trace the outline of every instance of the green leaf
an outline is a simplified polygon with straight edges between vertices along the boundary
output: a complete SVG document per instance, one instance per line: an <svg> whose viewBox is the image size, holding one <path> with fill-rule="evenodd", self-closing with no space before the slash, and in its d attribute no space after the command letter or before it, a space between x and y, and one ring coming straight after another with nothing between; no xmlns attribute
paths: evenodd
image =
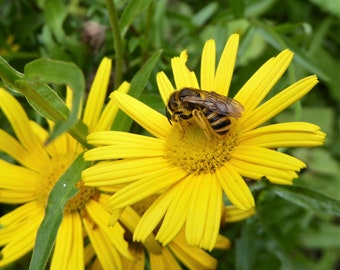
<svg viewBox="0 0 340 270"><path fill-rule="evenodd" d="M330 77L325 70L322 69L315 59L311 57L302 50L301 51L301 47L300 47L295 44L289 39L285 37L283 37L283 39L288 48L294 52L294 60L302 66L312 73L316 74L317 76L323 80L328 82L330 81Z"/></svg>
<svg viewBox="0 0 340 270"><path fill-rule="evenodd" d="M71 135L82 144L87 147L85 138L87 134L87 127L83 122L77 119L77 115L83 90L85 86L84 78L80 69L73 64L44 59L37 60L27 65L25 71L25 76L21 73L12 68L4 58L0 57L0 77L9 89L24 95L35 110L45 117L55 122L59 121L53 134L50 138L50 140L54 138L59 134L69 129ZM45 82L68 83L75 92L73 103L73 109L69 119L69 110L64 102L53 89L48 86Z"/></svg>
<svg viewBox="0 0 340 270"><path fill-rule="evenodd" d="M332 14L338 16L336 17L340 18L340 2L337 0L311 0L312 3L316 4L319 8Z"/></svg>
<svg viewBox="0 0 340 270"><path fill-rule="evenodd" d="M66 84L73 90L72 109L66 121L63 119L59 119L65 121L58 121L48 141L52 140L62 133L68 130L76 123L81 101L85 88L85 80L82 71L74 64L55 60L45 59L39 59L29 63L25 67L25 78L37 84L41 83L41 87L34 88L32 89L37 91L37 96L44 97L51 95L56 95L52 92L46 92L48 88L42 86L45 83ZM59 101L58 106L54 107L55 103L49 98L49 101L53 102L49 104L51 110L57 110L61 109ZM46 105L41 104L41 100L31 100L35 105L41 107ZM49 110L47 113L52 114Z"/></svg>
<svg viewBox="0 0 340 270"><path fill-rule="evenodd" d="M276 49L281 50L288 48L294 52L294 60L309 71L315 74L322 79L326 81L330 81L330 77L326 73L316 62L307 55L297 46L289 39L278 33L271 27L257 20L254 20L253 23L258 27L259 31L262 35L265 40Z"/></svg>
<svg viewBox="0 0 340 270"><path fill-rule="evenodd" d="M325 223L321 223L319 228L315 229L315 228L303 231L301 236L300 237L301 243L304 247L313 248L340 248L340 227L337 225L329 224Z"/></svg>
<svg viewBox="0 0 340 270"><path fill-rule="evenodd" d="M133 78L131 82L131 86L130 88L129 95L138 99L147 84L150 76L160 56L162 51L160 50L153 54L136 74ZM112 126L112 130L127 131L129 130L132 124L133 120L121 111L119 111Z"/></svg>
<svg viewBox="0 0 340 270"><path fill-rule="evenodd" d="M15 81L24 77L25 76L21 73L17 71L9 65L9 64L4 58L0 56L0 77L9 89L16 90Z"/></svg>
<svg viewBox="0 0 340 270"><path fill-rule="evenodd" d="M148 8L152 1L150 0L130 0L127 5L122 14L120 21L120 25L122 36L124 36L127 30L135 18L137 16L146 9Z"/></svg>
<svg viewBox="0 0 340 270"><path fill-rule="evenodd" d="M249 270L253 269L254 264L256 256L256 246L257 230L258 230L256 225L257 225L254 221L250 219L245 222L241 232L240 237L236 242L236 269ZM243 258L247 258L246 260Z"/></svg>
<svg viewBox="0 0 340 270"><path fill-rule="evenodd" d="M318 173L320 178L321 174L326 176L329 177L329 176L338 177L340 170L338 161L331 155L330 151L327 150L323 148L310 149L306 148L297 148L299 149L294 149L293 154L294 152L294 157L296 157L302 160L308 160L308 167L310 167L313 171Z"/></svg>
<svg viewBox="0 0 340 270"><path fill-rule="evenodd" d="M267 238L264 244L269 253L273 253L276 257L276 258L280 260L281 264L281 269L289 269L294 270L293 263L293 259L290 254L285 238L283 234L275 223L273 223L273 217L268 216L268 212L266 211L266 207L257 207L257 216L259 217L261 230L266 234Z"/></svg>
<svg viewBox="0 0 340 270"><path fill-rule="evenodd" d="M243 17L245 8L245 5L244 0L232 0L230 1L231 7L231 9L233 13L235 18L238 18Z"/></svg>
<svg viewBox="0 0 340 270"><path fill-rule="evenodd" d="M204 8L203 8L193 16L192 21L196 26L197 27L202 27L214 14L217 10L218 8L218 4L215 2L211 2L204 6ZM238 0L237 1L238 3Z"/></svg>
<svg viewBox="0 0 340 270"><path fill-rule="evenodd" d="M58 41L55 37L53 33L53 30L46 25L42 28L42 30L40 35L40 39L44 46L42 49L44 55L49 55L50 58L55 59L61 60L68 61L70 60L70 56L68 54L68 47L66 44L66 40L67 40L71 39L65 39L61 42Z"/></svg>
<svg viewBox="0 0 340 270"><path fill-rule="evenodd" d="M58 230L63 218L64 210L65 205L71 198L75 196L78 190L75 186L81 177L81 172L88 167L89 163L84 161L81 154L77 158L68 169L60 178L50 193L45 211L45 216L38 230L35 245L34 247L29 269L33 270L45 269L49 257L53 248Z"/></svg>
<svg viewBox="0 0 340 270"><path fill-rule="evenodd" d="M294 186L270 186L270 189L279 196L286 200L291 202L304 208L316 211L333 215L337 215L340 216L340 201L330 198L320 193L310 189L304 187Z"/></svg>
<svg viewBox="0 0 340 270"><path fill-rule="evenodd" d="M53 121L57 121L62 120L66 121L69 114L69 110L64 102L58 95L55 91L46 84L26 79L16 80L16 88L26 97L28 101L34 109L44 117Z"/></svg>
<svg viewBox="0 0 340 270"><path fill-rule="evenodd" d="M271 9L272 9L273 5L275 4L276 0L260 0L262 1L258 1L246 2L245 7L244 13L246 18L251 18L260 17Z"/></svg>
<svg viewBox="0 0 340 270"><path fill-rule="evenodd" d="M62 42L65 38L63 27L64 20L66 19L67 12L65 4L63 1L55 0L46 0L43 11L44 11L45 19L46 23L53 32L55 36L59 43L63 43Z"/></svg>

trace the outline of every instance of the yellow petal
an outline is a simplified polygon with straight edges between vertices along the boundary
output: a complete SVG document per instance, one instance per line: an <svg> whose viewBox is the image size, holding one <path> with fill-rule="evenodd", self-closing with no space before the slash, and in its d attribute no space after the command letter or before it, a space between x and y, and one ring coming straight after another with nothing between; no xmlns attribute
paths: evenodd
<svg viewBox="0 0 340 270"><path fill-rule="evenodd" d="M79 214L76 212L72 212L74 213L64 215L62 222L59 228L57 236L52 259L51 264L51 269L57 270L58 269L83 269L84 265L84 255L83 248L84 250L82 223Z"/></svg>
<svg viewBox="0 0 340 270"><path fill-rule="evenodd" d="M0 88L0 106L10 123L16 135L21 143L28 151L32 157L34 157L39 166L43 167L50 160L42 144L35 135L30 124L30 122L23 108L17 100L13 97L4 89Z"/></svg>
<svg viewBox="0 0 340 270"><path fill-rule="evenodd" d="M264 166L261 164L257 164L239 159L233 158L228 161L237 171L238 173L247 178L254 180L259 180L265 177L271 182L273 183L291 185L294 178L297 178L298 176L296 172L291 170L285 170Z"/></svg>
<svg viewBox="0 0 340 270"><path fill-rule="evenodd" d="M152 145L156 145L158 147L162 147L164 141L153 137L150 137L131 133L116 131L100 131L89 134L87 138L87 142L94 145L123 145L121 144L128 145L148 145L153 148Z"/></svg>
<svg viewBox="0 0 340 270"><path fill-rule="evenodd" d="M122 110L144 128L156 137L161 138L165 138L169 132L169 130L171 127L169 123L167 118L163 115L152 109L143 103L137 100L130 96L116 91L111 94L110 96L116 103L120 108Z"/></svg>
<svg viewBox="0 0 340 270"><path fill-rule="evenodd" d="M87 201L86 208L87 212L92 219L101 230L103 235L104 233L107 238L111 241L115 248L125 257L129 259L133 259L133 256L129 253L128 248L128 243L124 240L124 236L125 230L118 222L113 226L108 226L108 221L110 218L110 213L106 210L104 206L94 200Z"/></svg>
<svg viewBox="0 0 340 270"><path fill-rule="evenodd" d="M112 162L102 162L95 165L83 171L82 175L82 179L87 186L101 186L118 185L128 183L145 177L154 172L162 169L168 165L168 161L161 157L145 157L138 159L129 159L119 160Z"/></svg>
<svg viewBox="0 0 340 270"><path fill-rule="evenodd" d="M63 133L46 146L45 147L46 150L51 157L53 157L65 155L72 155L76 156L77 155L78 147L79 146L76 140L68 134L67 133ZM46 141L48 139L49 135L48 131L46 130L35 122L31 121L30 123L36 135L42 143Z"/></svg>
<svg viewBox="0 0 340 270"><path fill-rule="evenodd" d="M253 197L247 185L238 172L231 164L225 162L224 166L220 167L216 172L217 178L225 193L232 204L241 209L246 210L255 207L255 202Z"/></svg>
<svg viewBox="0 0 340 270"><path fill-rule="evenodd" d="M285 89L263 104L257 108L248 116L244 116L240 119L239 124L245 132L255 128L273 117L301 98L309 92L318 81L316 76L313 75L308 77L304 78L290 86Z"/></svg>
<svg viewBox="0 0 340 270"><path fill-rule="evenodd" d="M140 219L141 219L137 212L132 208L131 207L127 207L121 215L119 219L120 223L122 223L126 229L127 228L131 233L135 233L134 232ZM143 241L143 244L149 252L151 252L155 254L160 254L162 249L162 248L158 241L156 241L154 235L150 232L149 236Z"/></svg>
<svg viewBox="0 0 340 270"><path fill-rule="evenodd" d="M152 204L143 215L140 220L137 226L133 236L133 241L145 241L149 235L151 235L154 229L158 226L160 222L163 218L172 200L176 193L170 190L170 192L168 191L163 192Z"/></svg>
<svg viewBox="0 0 340 270"><path fill-rule="evenodd" d="M94 123L94 128L93 126L92 131L101 131L108 130L110 129L119 109L117 105L114 103L112 99L110 99L110 100L107 105L106 105L97 122ZM116 91L123 93L128 93L129 89L130 89L130 85L129 83L124 81L119 87Z"/></svg>
<svg viewBox="0 0 340 270"><path fill-rule="evenodd" d="M220 234L219 234L217 238L217 240L215 246L216 249L226 249L230 248L231 244L231 241L226 237Z"/></svg>
<svg viewBox="0 0 340 270"><path fill-rule="evenodd" d="M1 190L0 193L0 202L8 204L19 204L26 203L32 201L36 199L36 191L31 191L27 190L23 191L13 190Z"/></svg>
<svg viewBox="0 0 340 270"><path fill-rule="evenodd" d="M0 159L0 168L1 166L0 175L0 189L11 189L19 191L24 190L22 191L27 191L34 192L36 188L36 183L38 179L39 175L37 172L31 170L24 167L12 164ZM1 196L0 199L1 201Z"/></svg>
<svg viewBox="0 0 340 270"><path fill-rule="evenodd" d="M102 111L103 106L107 91L107 89L110 77L112 61L108 58L104 57L101 62L96 73L96 75L91 86L87 100L84 112L83 121L89 127L89 132L91 132L98 121L100 115Z"/></svg>
<svg viewBox="0 0 340 270"><path fill-rule="evenodd" d="M0 150L13 158L21 164L35 171L40 171L42 167L38 156L32 155L31 154L27 149L14 138L6 132L5 131L0 129Z"/></svg>
<svg viewBox="0 0 340 270"><path fill-rule="evenodd" d="M179 264L176 259L173 255L168 249L164 248L162 250L162 254L160 255L156 255L152 253L149 254L150 258L150 269L168 269L181 270L182 268Z"/></svg>
<svg viewBox="0 0 340 270"><path fill-rule="evenodd" d="M323 144L325 139L325 134L319 130L321 129L316 125L310 123L304 122L288 122L286 123L282 123L270 125L262 127L252 130L245 132L239 136L239 144L248 145L252 145L262 147L270 148L291 147L309 147L318 146Z"/></svg>
<svg viewBox="0 0 340 270"><path fill-rule="evenodd" d="M223 96L228 96L229 89L232 77L236 59L238 49L239 39L239 34L232 34L229 38L222 53L216 72L214 89L220 94L225 95Z"/></svg>
<svg viewBox="0 0 340 270"><path fill-rule="evenodd" d="M175 90L172 84L164 72L158 72L156 76L157 83L160 94L165 105L167 105L169 100L170 95L175 91Z"/></svg>
<svg viewBox="0 0 340 270"><path fill-rule="evenodd" d="M212 174L210 183L207 181L205 182L206 186L206 190L209 190L207 205L207 210L208 208L206 219L204 234L199 246L205 249L211 250L215 247L220 227L221 216L222 210L222 190L216 178L216 175Z"/></svg>
<svg viewBox="0 0 340 270"><path fill-rule="evenodd" d="M188 213L186 225L186 236L189 245L198 246L205 249L212 250L215 245L219 229L221 216L222 194L221 189L217 182L211 174L200 174L193 178L192 191L191 197L188 206Z"/></svg>
<svg viewBox="0 0 340 270"><path fill-rule="evenodd" d="M148 176L123 188L113 195L110 200L110 205L115 209L126 207L151 195L159 192L165 188L169 187L174 183L182 179L187 174L182 170L175 167L166 167L161 170L155 172L155 173Z"/></svg>
<svg viewBox="0 0 340 270"><path fill-rule="evenodd" d="M216 91L214 82L215 74L216 49L215 42L214 40L208 40L205 44L203 49L201 61L201 72L200 70L201 78L201 89L207 90L210 91Z"/></svg>
<svg viewBox="0 0 340 270"><path fill-rule="evenodd" d="M227 205L229 206L225 206L225 210L224 221L227 223L237 222L245 219L255 214L256 212L256 208L250 208L250 209L245 211L245 210L240 209L232 205Z"/></svg>
<svg viewBox="0 0 340 270"><path fill-rule="evenodd" d="M123 145L120 146L116 145L111 146L104 146L95 148L88 151L84 154L85 160L100 160L111 159L132 158L155 157L160 157L164 154L164 150L156 147L155 145L153 149L151 149L144 145L137 147L133 145L129 146Z"/></svg>
<svg viewBox="0 0 340 270"><path fill-rule="evenodd" d="M181 233L174 241L169 244L170 249L181 262L189 269L215 269L217 265L217 260L210 255L206 252L199 248L195 247L190 247L186 242L184 233Z"/></svg>
<svg viewBox="0 0 340 270"><path fill-rule="evenodd" d="M232 158L246 161L250 163L262 165L262 166L271 168L275 168L279 170L285 170L300 171L301 169L307 167L305 163L298 159L283 153L274 150L253 146L243 146L241 145L234 148L232 154Z"/></svg>
<svg viewBox="0 0 340 270"><path fill-rule="evenodd" d="M4 266L10 263L15 261L24 255L28 252L33 248L36 235L37 231L42 220L44 215L44 211L36 202L32 202L23 205L8 213L0 218L0 223L1 227L0 234L0 245L5 246L1 251L2 256L0 262L0 267Z"/></svg>
<svg viewBox="0 0 340 270"><path fill-rule="evenodd" d="M181 89L186 87L190 87L199 89L199 87L197 79L194 73L189 70L185 64L183 57L175 57L171 59L171 64L174 76L177 91L179 89Z"/></svg>
<svg viewBox="0 0 340 270"><path fill-rule="evenodd" d="M174 194L168 209L162 222L162 225L157 234L156 239L160 241L164 245L169 244L177 235L181 231L186 220L187 214L187 207L191 197L192 179L192 175L190 175L172 187L166 192L173 193Z"/></svg>
<svg viewBox="0 0 340 270"><path fill-rule="evenodd" d="M97 227L92 224L86 217L83 221L84 226L87 232L91 242L96 252L98 258L100 262L103 269L123 269L122 264L119 253L114 247L106 234L101 230Z"/></svg>
<svg viewBox="0 0 340 270"><path fill-rule="evenodd" d="M249 114L250 115L254 114L252 112L258 105L268 93L275 84L281 77L285 71L288 67L292 59L293 55L289 50L283 50L279 55L274 58L270 59L261 67L256 72L239 91L236 95L235 99L242 103L245 109L243 113L243 119Z"/></svg>

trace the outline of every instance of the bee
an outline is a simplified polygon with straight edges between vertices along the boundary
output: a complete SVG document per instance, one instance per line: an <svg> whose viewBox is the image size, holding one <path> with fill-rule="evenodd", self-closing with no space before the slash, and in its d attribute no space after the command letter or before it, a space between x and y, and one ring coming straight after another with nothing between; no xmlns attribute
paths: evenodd
<svg viewBox="0 0 340 270"><path fill-rule="evenodd" d="M220 137L228 133L231 123L230 117L236 118L240 118L244 109L241 103L231 98L224 96L212 91L211 92L193 88L183 88L172 93L167 104L167 117L170 123L174 122L179 123L181 130L183 131L182 124L181 126L182 121L186 121L193 118L199 126L204 132L208 140L211 140L212 136Z"/></svg>

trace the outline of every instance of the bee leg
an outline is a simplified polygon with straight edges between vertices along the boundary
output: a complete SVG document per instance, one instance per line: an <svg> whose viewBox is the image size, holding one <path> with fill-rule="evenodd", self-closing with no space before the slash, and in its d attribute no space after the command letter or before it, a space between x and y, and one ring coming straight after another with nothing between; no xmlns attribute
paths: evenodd
<svg viewBox="0 0 340 270"><path fill-rule="evenodd" d="M200 110L194 109L192 112L192 114L195 120L198 125L203 131L208 140L210 141L212 140L212 136L213 132L211 127L203 112Z"/></svg>
<svg viewBox="0 0 340 270"><path fill-rule="evenodd" d="M178 121L179 131L182 139L184 137L185 131L180 121L179 123Z"/></svg>
<svg viewBox="0 0 340 270"><path fill-rule="evenodd" d="M182 125L182 121L181 117L177 114L173 114L172 117L172 121L179 127L178 131L179 129L179 133L183 139L184 135L185 132Z"/></svg>

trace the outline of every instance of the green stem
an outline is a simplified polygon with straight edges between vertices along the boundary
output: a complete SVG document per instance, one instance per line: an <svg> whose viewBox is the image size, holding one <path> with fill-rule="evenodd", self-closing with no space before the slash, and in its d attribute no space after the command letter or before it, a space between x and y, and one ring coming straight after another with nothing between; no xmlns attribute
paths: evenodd
<svg viewBox="0 0 340 270"><path fill-rule="evenodd" d="M145 41L143 45L142 43L142 47L143 53L142 51L143 60L143 64L149 57L149 55L148 54L150 50L149 49L149 45L152 41L151 42L152 35L150 34L152 29L152 21L154 13L155 12L154 9L153 3L151 3L147 9L146 14L145 23L144 38Z"/></svg>
<svg viewBox="0 0 340 270"><path fill-rule="evenodd" d="M110 19L110 21L113 33L114 41L114 47L116 56L115 63L115 79L114 86L116 90L122 82L123 56L122 37L120 30L119 23L119 22L116 9L115 6L114 0L106 0L106 2Z"/></svg>

